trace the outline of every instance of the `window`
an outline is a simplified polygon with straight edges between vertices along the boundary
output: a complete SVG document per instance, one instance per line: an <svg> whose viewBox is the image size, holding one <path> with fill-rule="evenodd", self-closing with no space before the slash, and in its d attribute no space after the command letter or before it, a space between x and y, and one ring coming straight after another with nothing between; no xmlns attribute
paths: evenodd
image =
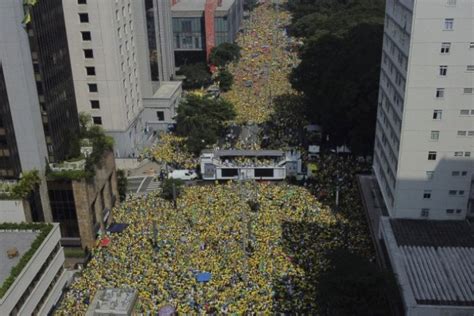
<svg viewBox="0 0 474 316"><path fill-rule="evenodd" d="M444 30L453 30L454 23L454 19L452 18L446 18L444 21Z"/></svg>
<svg viewBox="0 0 474 316"><path fill-rule="evenodd" d="M436 160L437 154L438 153L434 151L430 151L428 154L428 160Z"/></svg>
<svg viewBox="0 0 474 316"><path fill-rule="evenodd" d="M452 176L459 176L460 175L460 171L452 171Z"/></svg>
<svg viewBox="0 0 474 316"><path fill-rule="evenodd" d="M86 4L87 4L87 0L77 0L77 2L79 5Z"/></svg>
<svg viewBox="0 0 474 316"><path fill-rule="evenodd" d="M474 47L474 42L470 42L469 47L471 49L473 49Z"/></svg>
<svg viewBox="0 0 474 316"><path fill-rule="evenodd" d="M80 24L81 23L89 23L89 18L88 13L79 13Z"/></svg>
<svg viewBox="0 0 474 316"><path fill-rule="evenodd" d="M457 130L457 136L465 136L468 134L466 133L468 132L464 131L459 130L458 132Z"/></svg>
<svg viewBox="0 0 474 316"><path fill-rule="evenodd" d="M93 52L93 50L91 49L85 49L83 50L84 56L84 58L88 59L92 59L94 57Z"/></svg>
<svg viewBox="0 0 474 316"><path fill-rule="evenodd" d="M473 88L464 88L463 90L464 94L472 94L473 92Z"/></svg>
<svg viewBox="0 0 474 316"><path fill-rule="evenodd" d="M95 76L96 74L95 67L86 67L86 72L87 76Z"/></svg>
<svg viewBox="0 0 474 316"><path fill-rule="evenodd" d="M456 6L456 0L447 0L447 5L450 6Z"/></svg>
<svg viewBox="0 0 474 316"><path fill-rule="evenodd" d="M164 112L162 111L158 111L156 112L158 121L164 121Z"/></svg>
<svg viewBox="0 0 474 316"><path fill-rule="evenodd" d="M464 196L465 192L464 190L459 190L458 193L459 196Z"/></svg>
<svg viewBox="0 0 474 316"><path fill-rule="evenodd" d="M91 84L88 84L88 88L89 92L94 93L98 92L98 88L97 84L93 83L89 83Z"/></svg>
<svg viewBox="0 0 474 316"><path fill-rule="evenodd" d="M439 140L439 133L441 132L437 131L431 131L431 140L435 140L435 141Z"/></svg>
<svg viewBox="0 0 474 316"><path fill-rule="evenodd" d="M441 120L442 118L442 110L434 110L433 113L433 119L436 120Z"/></svg>
<svg viewBox="0 0 474 316"><path fill-rule="evenodd" d="M444 98L445 89L443 88L437 88L436 91L436 98Z"/></svg>
<svg viewBox="0 0 474 316"><path fill-rule="evenodd" d="M466 157L470 157L471 156L471 152L465 152L464 155Z"/></svg>
<svg viewBox="0 0 474 316"><path fill-rule="evenodd" d="M102 118L98 116L93 116L92 119L93 119L93 123L96 125L102 125Z"/></svg>
<svg viewBox="0 0 474 316"><path fill-rule="evenodd" d="M467 135L470 137L473 137L474 135L474 131L470 130L472 131L468 131Z"/></svg>
<svg viewBox="0 0 474 316"><path fill-rule="evenodd" d="M461 151L456 151L454 154L455 157L462 157L463 156L463 152Z"/></svg>
<svg viewBox="0 0 474 316"><path fill-rule="evenodd" d="M85 41L91 41L91 32L87 31L83 31L82 33L81 31L82 40Z"/></svg>
<svg viewBox="0 0 474 316"><path fill-rule="evenodd" d="M455 190L449 190L448 193L450 196L455 196L457 193L457 191Z"/></svg>
<svg viewBox="0 0 474 316"><path fill-rule="evenodd" d="M459 214L463 211L460 209L456 209L456 213Z"/></svg>
<svg viewBox="0 0 474 316"><path fill-rule="evenodd" d="M434 171L426 171L427 180L432 180L434 176Z"/></svg>
<svg viewBox="0 0 474 316"><path fill-rule="evenodd" d="M454 213L454 209L446 209L446 213L449 214L453 214Z"/></svg>
<svg viewBox="0 0 474 316"><path fill-rule="evenodd" d="M429 190L424 190L423 199L430 199L431 197L431 192L433 191Z"/></svg>
<svg viewBox="0 0 474 316"><path fill-rule="evenodd" d="M450 50L451 44L450 42L443 42L441 45L441 54L449 54Z"/></svg>
<svg viewBox="0 0 474 316"><path fill-rule="evenodd" d="M447 66L445 65L441 65L443 66L439 66L439 75L442 76L446 76L447 74Z"/></svg>
<svg viewBox="0 0 474 316"><path fill-rule="evenodd" d="M99 100L90 100L90 104L92 109L100 109L100 104Z"/></svg>
<svg viewBox="0 0 474 316"><path fill-rule="evenodd" d="M428 208L422 208L421 211L421 217L427 218L429 217L429 213L430 209Z"/></svg>
<svg viewBox="0 0 474 316"><path fill-rule="evenodd" d="M463 116L468 116L470 112L468 109L462 109L464 110L460 110L460 115Z"/></svg>
<svg viewBox="0 0 474 316"><path fill-rule="evenodd" d="M467 175L467 171L462 171L461 174L461 176L466 176Z"/></svg>
<svg viewBox="0 0 474 316"><path fill-rule="evenodd" d="M474 65L467 65L466 70L467 71L471 72L474 71Z"/></svg>

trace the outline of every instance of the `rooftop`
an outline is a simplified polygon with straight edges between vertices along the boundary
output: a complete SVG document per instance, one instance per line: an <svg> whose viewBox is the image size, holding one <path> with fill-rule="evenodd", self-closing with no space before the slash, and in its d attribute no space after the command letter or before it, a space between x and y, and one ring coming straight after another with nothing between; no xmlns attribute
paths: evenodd
<svg viewBox="0 0 474 316"><path fill-rule="evenodd" d="M12 268L18 264L21 258L30 248L33 242L38 236L39 232L21 231L16 232L10 231L0 231L0 286L10 274ZM19 255L11 259L7 255L7 251L12 248L17 248Z"/></svg>
<svg viewBox="0 0 474 316"><path fill-rule="evenodd" d="M165 81L167 82L162 82L159 88L155 93L152 98L165 99L171 99L176 92L180 87L182 82L178 81Z"/></svg>
<svg viewBox="0 0 474 316"><path fill-rule="evenodd" d="M386 237L387 246L392 256L392 264L397 275L406 300L410 300L409 295L418 305L429 305L474 306L474 232L472 226L466 221L433 221L384 218L382 224Z"/></svg>
<svg viewBox="0 0 474 316"><path fill-rule="evenodd" d="M102 315L130 315L134 308L136 303L137 297L137 291L133 289L105 288L97 292L93 300L88 309L87 316Z"/></svg>
<svg viewBox="0 0 474 316"><path fill-rule="evenodd" d="M178 3L173 6L171 10L174 12L178 12L179 11L183 12L188 11L204 11L206 0L179 0ZM228 11L236 0L222 0L222 5L217 7L215 11Z"/></svg>
<svg viewBox="0 0 474 316"><path fill-rule="evenodd" d="M279 150L234 150L230 149L232 150L219 150L215 152L215 156L217 157L236 156L249 156L253 157L272 156L279 157L284 155L284 152Z"/></svg>

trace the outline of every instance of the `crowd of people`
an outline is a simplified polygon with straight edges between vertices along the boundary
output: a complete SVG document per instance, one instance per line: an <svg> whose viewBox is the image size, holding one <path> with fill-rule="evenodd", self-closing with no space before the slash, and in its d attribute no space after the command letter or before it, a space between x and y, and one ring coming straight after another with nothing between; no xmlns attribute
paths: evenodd
<svg viewBox="0 0 474 316"><path fill-rule="evenodd" d="M278 95L292 92L288 77L293 67L297 65L299 61L296 53L291 48L296 43L296 39L290 38L286 33L285 28L290 22L290 16L288 12L282 9L277 11L273 6L272 1L267 1L256 8L251 13L249 18L243 22L244 32L237 37L237 42L241 49L241 57L239 62L229 66L229 71L234 75L234 83L231 90L222 96L234 104L237 114L237 122L264 123L272 111L271 99Z"/></svg>
<svg viewBox="0 0 474 316"><path fill-rule="evenodd" d="M57 314L83 314L97 290L106 287L133 288L138 290L139 296L138 312L155 314L162 307L168 305L174 306L178 312L186 314L198 313L237 314L265 312L301 312L318 310L313 296L317 290L317 276L326 263L324 255L327 250L341 247L361 253L369 251L366 231L356 231L350 220L324 206L304 187L284 184L247 182L241 183L230 183L187 187L178 199L176 210L173 204L160 198L159 192L140 197L132 197L112 212L116 222L130 224L123 232L109 235L110 243L105 247L98 246L92 250L93 256L87 267L75 281L65 296ZM200 283L196 278L202 271L211 273L211 281Z"/></svg>
<svg viewBox="0 0 474 316"><path fill-rule="evenodd" d="M171 133L162 133L159 137L159 142L154 146L145 150L143 154L145 158L152 159L160 164L175 168L194 169L198 163L198 159L189 152L186 147L186 138L177 136Z"/></svg>

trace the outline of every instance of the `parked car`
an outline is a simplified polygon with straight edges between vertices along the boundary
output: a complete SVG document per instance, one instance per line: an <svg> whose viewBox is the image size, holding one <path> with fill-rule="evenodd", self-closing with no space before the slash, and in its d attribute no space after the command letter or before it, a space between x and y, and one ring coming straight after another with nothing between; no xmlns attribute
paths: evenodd
<svg viewBox="0 0 474 316"><path fill-rule="evenodd" d="M198 178L198 177L197 173L193 170L181 169L183 170L175 170L169 173L168 176L169 179L173 179L190 180L194 180Z"/></svg>

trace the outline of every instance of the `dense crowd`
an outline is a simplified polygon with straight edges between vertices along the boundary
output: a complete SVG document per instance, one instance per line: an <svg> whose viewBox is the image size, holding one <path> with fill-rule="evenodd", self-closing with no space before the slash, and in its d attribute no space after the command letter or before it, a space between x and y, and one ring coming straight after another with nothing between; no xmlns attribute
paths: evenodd
<svg viewBox="0 0 474 316"><path fill-rule="evenodd" d="M144 158L150 158L161 164L174 168L179 168L194 169L198 162L196 158L186 149L186 138L177 136L170 133L162 133L159 138L159 142L154 146L145 150L143 154Z"/></svg>
<svg viewBox="0 0 474 316"><path fill-rule="evenodd" d="M285 27L290 23L290 16L288 12L282 9L277 11L272 5L270 0L253 10L248 20L244 20L244 32L238 36L237 42L241 49L241 58L239 62L229 66L229 71L234 75L234 83L231 90L223 95L227 99L234 104L237 112L237 122L244 122L263 123L272 111L270 100L278 95L292 92L288 77L293 67L297 65L299 61L296 53L290 48L295 45L296 40L286 35Z"/></svg>
<svg viewBox="0 0 474 316"><path fill-rule="evenodd" d="M93 250L94 255L88 266L73 284L57 314L84 313L98 288L107 287L129 287L138 289L140 300L139 311L156 313L160 307L170 304L183 313L203 313L211 310L221 313L312 311L317 309L314 297L317 290L317 275L325 265L324 253L328 250L342 247L363 254L371 252L364 226L354 222L322 205L305 188L283 184L247 183L241 184L234 183L187 187L177 202L177 209L170 203L161 199L157 193L142 197L132 197L113 212L115 221L130 224L123 233L111 234L109 247L98 247ZM210 272L213 276L208 283L198 283L195 276L200 272ZM257 209L251 207L249 201L258 201Z"/></svg>

